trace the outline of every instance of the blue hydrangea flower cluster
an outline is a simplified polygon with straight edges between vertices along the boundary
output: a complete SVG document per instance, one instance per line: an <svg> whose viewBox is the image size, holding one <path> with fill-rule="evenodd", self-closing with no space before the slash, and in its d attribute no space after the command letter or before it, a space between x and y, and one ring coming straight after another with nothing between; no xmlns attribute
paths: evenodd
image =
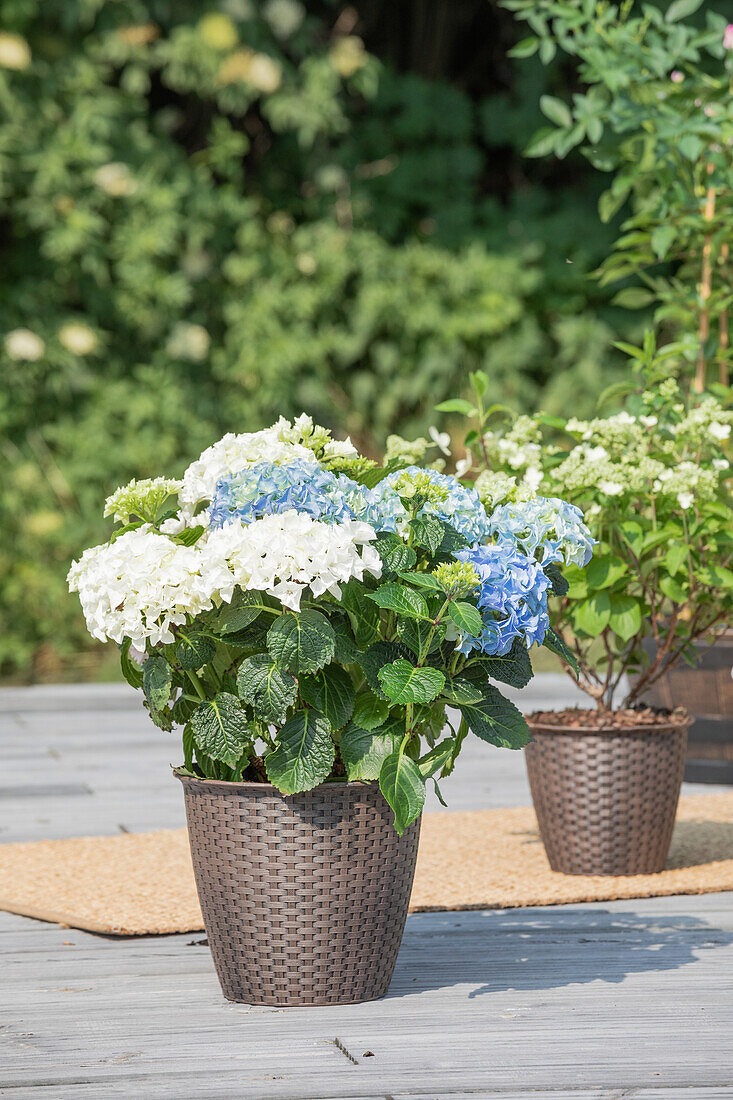
<svg viewBox="0 0 733 1100"><path fill-rule="evenodd" d="M537 556L543 564L562 561L582 567L586 566L591 559L596 542L583 520L583 513L579 508L559 498L539 498L499 505L493 512L489 521L491 534L500 545L519 546L531 557Z"/></svg>
<svg viewBox="0 0 733 1100"><path fill-rule="evenodd" d="M302 460L295 460L286 464L262 462L220 479L216 487L209 513L209 525L216 529L236 518L245 524L263 516L291 510L307 514L323 522L340 523L349 520L358 520L368 523L378 531L394 531L405 512L399 497L394 491L378 495L342 474L338 476L314 463Z"/></svg>
<svg viewBox="0 0 733 1100"><path fill-rule="evenodd" d="M508 653L516 637L521 637L528 648L534 643L541 644L550 625L547 607L547 593L550 583L537 560L508 545L476 546L455 552L453 556L461 561L470 563L480 578L477 603L482 613L484 627L479 637L463 636L458 648L465 656L476 649L488 655L504 655Z"/></svg>
<svg viewBox="0 0 733 1100"><path fill-rule="evenodd" d="M408 486L411 478L425 479L440 492L443 499L428 500L418 512L418 516L433 516L449 524L472 544L485 541L491 533L489 518L475 489L466 488L455 477L432 470L412 466L388 475L374 488L375 499L387 499L397 490L398 492ZM407 519L407 513L403 508L403 517Z"/></svg>

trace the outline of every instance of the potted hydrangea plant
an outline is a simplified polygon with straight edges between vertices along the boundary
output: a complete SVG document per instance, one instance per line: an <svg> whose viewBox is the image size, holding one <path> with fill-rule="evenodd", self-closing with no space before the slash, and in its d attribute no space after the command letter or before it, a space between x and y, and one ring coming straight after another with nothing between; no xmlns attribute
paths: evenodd
<svg viewBox="0 0 733 1100"><path fill-rule="evenodd" d="M378 467L304 416L257 433L226 436L199 456L179 481L161 478L131 483L110 496L105 512L120 523L107 543L87 550L68 573L94 637L119 643L124 676L142 693L151 718L163 731L182 726L184 761L175 773L183 784L195 874L209 940L224 994L228 999L271 1004L343 1003L381 997L388 987L405 923L427 781L449 775L468 732L494 745L519 749L530 739L526 722L495 684L526 685L532 674L527 648L534 643L559 645L548 623L547 594L558 575L501 533L474 490L433 469ZM566 540L557 540L553 563L574 538L589 539L578 513Z"/></svg>
<svg viewBox="0 0 733 1100"><path fill-rule="evenodd" d="M728 461L720 448L730 434L733 417L714 396L684 396L671 376L677 350L671 345L657 352L651 335L642 349L630 349L643 376L620 413L590 420L519 416L506 431L489 430L489 420L499 410L485 406L486 378L474 375L475 402L450 402L438 408L464 414L477 421L468 438L472 466L482 466L474 485L491 515L500 541L508 538L545 563L544 541L564 538L565 513L545 497L561 497L580 507L598 543L592 563L583 571L584 558L574 558L561 580L553 576L558 635L565 644L564 660L595 705L595 710L572 708L530 716L533 741L526 749L527 769L542 836L552 868L569 873L614 875L657 872L665 867L683 772L689 718L683 709L654 709L638 701L681 660L695 661L700 643L711 642L733 609L733 532Z"/></svg>

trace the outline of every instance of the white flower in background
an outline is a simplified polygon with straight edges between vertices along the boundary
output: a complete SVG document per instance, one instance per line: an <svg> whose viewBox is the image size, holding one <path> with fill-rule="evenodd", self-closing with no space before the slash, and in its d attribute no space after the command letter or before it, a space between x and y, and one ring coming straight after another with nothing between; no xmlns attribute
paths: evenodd
<svg viewBox="0 0 733 1100"><path fill-rule="evenodd" d="M598 485L599 490L608 496L617 496L624 492L624 487L623 483L607 480L601 480Z"/></svg>
<svg viewBox="0 0 733 1100"><path fill-rule="evenodd" d="M723 458L718 459L714 459L712 462L713 469L720 472L729 468L730 464L728 460Z"/></svg>
<svg viewBox="0 0 733 1100"><path fill-rule="evenodd" d="M526 471L523 478L523 485L533 494L536 492L543 479L543 474L541 469L537 467L529 467Z"/></svg>
<svg viewBox="0 0 733 1100"><path fill-rule="evenodd" d="M708 430L709 434L715 439L720 442L728 439L731 432L731 425L714 422L709 425Z"/></svg>
<svg viewBox="0 0 733 1100"><path fill-rule="evenodd" d="M93 174L93 181L99 188L111 196L116 197L132 195L137 190L137 184L128 166L122 162L111 162L99 167Z"/></svg>
<svg viewBox="0 0 733 1100"><path fill-rule="evenodd" d="M179 322L174 327L167 341L166 350L171 357L197 362L203 361L208 354L211 342L210 334L205 327L199 324L186 322Z"/></svg>
<svg viewBox="0 0 733 1100"><path fill-rule="evenodd" d="M159 529L162 534L173 536L180 534L189 526L189 518L183 512L179 511L175 516L170 517L159 524Z"/></svg>
<svg viewBox="0 0 733 1100"><path fill-rule="evenodd" d="M45 343L41 337L27 328L18 328L8 333L5 337L4 343L6 352L10 358L15 360L36 361L42 358L45 352Z"/></svg>
<svg viewBox="0 0 733 1100"><path fill-rule="evenodd" d="M639 418L639 422L643 424L645 427L650 428L656 426L658 423L658 417L651 415L641 415Z"/></svg>
<svg viewBox="0 0 733 1100"><path fill-rule="evenodd" d="M78 592L89 633L100 641L110 639L118 643L129 637L136 650L145 650L148 644L170 643L174 640L173 625L183 625L188 617L212 607L212 593L218 582L223 588L231 582L227 569L206 571L206 577L202 575L203 558L198 548L181 546L146 526L121 535L112 543L90 548L72 565L67 578L70 591Z"/></svg>
<svg viewBox="0 0 733 1100"><path fill-rule="evenodd" d="M305 17L305 11L301 3L296 0L266 0L263 9L263 14L275 33L279 36L285 38L297 31Z"/></svg>
<svg viewBox="0 0 733 1100"><path fill-rule="evenodd" d="M451 453L450 447L451 441L449 433L445 432L439 432L433 425L429 429L429 435L433 442L446 457L450 457Z"/></svg>
<svg viewBox="0 0 733 1100"><path fill-rule="evenodd" d="M190 465L184 473L180 499L184 512L192 514L197 504L202 501L208 502L212 499L217 482L225 475L238 472L258 462L286 463L296 459L316 463L316 458L310 449L300 444L283 442L279 437L280 424L256 433L228 434L204 451L198 459Z"/></svg>
<svg viewBox="0 0 733 1100"><path fill-rule="evenodd" d="M677 498L679 504L682 509L685 510L689 509L693 503L694 497L692 493L688 491L678 493Z"/></svg>
<svg viewBox="0 0 733 1100"><path fill-rule="evenodd" d="M602 446L593 447L587 446L584 449L585 456L588 461L592 463L598 462L604 459L608 458L608 452L606 448Z"/></svg>
<svg viewBox="0 0 733 1100"><path fill-rule="evenodd" d="M31 65L32 57L28 43L21 35L4 32L0 34L0 67L13 70L20 71L27 69Z"/></svg>
<svg viewBox="0 0 733 1100"><path fill-rule="evenodd" d="M331 440L324 445L323 454L324 459L333 459L358 457L358 452L348 436L345 440Z"/></svg>
<svg viewBox="0 0 733 1100"><path fill-rule="evenodd" d="M422 437L409 441L396 434L392 434L387 437L384 459L385 466L397 462L407 465L417 465L423 460L429 447L428 441Z"/></svg>
<svg viewBox="0 0 733 1100"><path fill-rule="evenodd" d="M75 355L84 356L93 353L97 349L99 341L97 336L91 328L82 322L69 322L61 327L58 334L59 342Z"/></svg>
<svg viewBox="0 0 733 1100"><path fill-rule="evenodd" d="M354 578L361 581L366 571L380 577L382 566L378 553L369 543L376 538L376 532L367 524L357 521L329 524L318 521L304 513L289 511L263 517L248 524L233 522L208 532L197 546L205 562L205 571L220 576L222 568L228 570L231 578L231 588L238 585L245 589L267 592L293 610L299 610L301 597L307 587L316 598L327 591L337 598L341 595L340 585ZM217 594L227 602L232 598L229 586L224 586Z"/></svg>
<svg viewBox="0 0 733 1100"><path fill-rule="evenodd" d="M471 458L465 458L457 460L456 464L456 476L459 480L467 474L471 470L473 463Z"/></svg>

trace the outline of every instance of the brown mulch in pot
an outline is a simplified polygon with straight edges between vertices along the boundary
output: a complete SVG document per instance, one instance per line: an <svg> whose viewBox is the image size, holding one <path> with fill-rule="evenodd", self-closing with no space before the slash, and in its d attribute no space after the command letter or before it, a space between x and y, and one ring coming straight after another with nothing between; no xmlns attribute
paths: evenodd
<svg viewBox="0 0 733 1100"><path fill-rule="evenodd" d="M569 708L531 713L526 716L529 724L596 730L628 729L641 727L668 726L687 721L688 715L684 708L677 708L672 711L644 706L633 707L610 711L601 711L597 709Z"/></svg>

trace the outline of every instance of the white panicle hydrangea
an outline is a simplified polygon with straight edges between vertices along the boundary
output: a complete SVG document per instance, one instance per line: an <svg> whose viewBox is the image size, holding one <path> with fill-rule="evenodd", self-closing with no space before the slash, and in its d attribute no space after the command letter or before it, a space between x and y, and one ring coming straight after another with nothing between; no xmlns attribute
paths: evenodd
<svg viewBox="0 0 733 1100"><path fill-rule="evenodd" d="M229 600L234 583L226 567L209 569L197 547L184 547L146 526L122 535L113 542L86 550L79 561L73 562L67 578L71 592L78 591L89 632L100 641L112 640L118 643L129 637L136 650L146 650L147 644L170 643L175 639L171 626L185 624L187 617L212 607L212 592L229 589Z"/></svg>
<svg viewBox="0 0 733 1100"><path fill-rule="evenodd" d="M184 511L192 514L198 502L211 500L217 483L225 475L238 472L258 462L265 461L284 463L297 459L313 462L317 460L310 449L298 443L283 442L280 437L281 424L255 433L228 434L204 451L199 458L188 467L184 474L182 487L179 498Z"/></svg>
<svg viewBox="0 0 733 1100"><path fill-rule="evenodd" d="M339 599L341 594L340 585L354 578L361 581L365 572L381 576L381 561L377 552L369 543L377 537L374 528L355 520L332 525L320 522L303 513L288 511L263 517L249 524L229 523L218 529L210 530L199 545L206 562L206 569L229 569L233 585L247 589L267 592L281 601L283 605L297 611L306 587L316 598L327 591Z"/></svg>

